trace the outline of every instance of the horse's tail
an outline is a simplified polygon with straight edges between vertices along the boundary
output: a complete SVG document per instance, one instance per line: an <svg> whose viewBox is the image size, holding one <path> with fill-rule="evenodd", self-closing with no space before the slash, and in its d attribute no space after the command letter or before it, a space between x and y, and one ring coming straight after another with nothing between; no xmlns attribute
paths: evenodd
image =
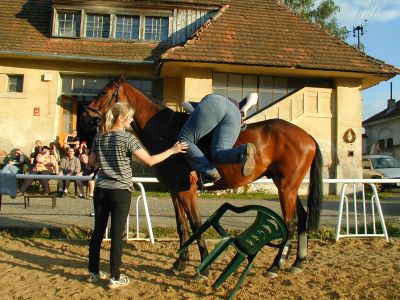
<svg viewBox="0 0 400 300"><path fill-rule="evenodd" d="M322 207L322 191L323 186L322 177L322 167L323 163L322 156L318 143L314 140L316 147L316 152L313 159L310 171L310 179L308 196L307 205L308 222L307 227L308 232L317 230L319 225L320 214Z"/></svg>

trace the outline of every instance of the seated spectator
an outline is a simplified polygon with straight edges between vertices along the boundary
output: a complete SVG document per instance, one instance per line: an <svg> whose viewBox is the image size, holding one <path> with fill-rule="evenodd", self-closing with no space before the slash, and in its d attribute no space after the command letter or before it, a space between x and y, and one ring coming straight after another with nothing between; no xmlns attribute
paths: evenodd
<svg viewBox="0 0 400 300"><path fill-rule="evenodd" d="M33 165L35 164L37 155L41 153L42 148L42 144L40 140L36 140L34 145L31 151L30 158L31 165Z"/></svg>
<svg viewBox="0 0 400 300"><path fill-rule="evenodd" d="M31 169L30 174L54 175L58 173L58 165L57 161L54 156L50 154L50 148L47 146L43 146L41 153L37 155L35 166ZM40 182L43 188L43 194L48 195L50 191L49 184L49 179L40 179ZM20 190L20 195L23 195L28 187L33 181L35 179L25 179L22 184Z"/></svg>
<svg viewBox="0 0 400 300"><path fill-rule="evenodd" d="M90 151L87 146L86 141L82 141L77 151L77 156L79 157L84 153L88 155L90 154Z"/></svg>
<svg viewBox="0 0 400 300"><path fill-rule="evenodd" d="M77 135L77 130L73 130L72 132L65 137L63 146L66 153L67 153L68 149L66 148L72 148L76 151L78 150L80 143L79 137Z"/></svg>
<svg viewBox="0 0 400 300"><path fill-rule="evenodd" d="M83 176L93 176L94 174L94 168L92 168L89 164L88 160L88 155L87 153L83 153L80 155L81 167L81 172ZM88 186L89 198L92 198L93 196L94 189L95 185L95 180L91 180L89 181L88 182Z"/></svg>
<svg viewBox="0 0 400 300"><path fill-rule="evenodd" d="M56 159L58 162L60 159L60 154L56 146L56 143L55 142L51 142L49 146L50 148L50 154L53 155Z"/></svg>
<svg viewBox="0 0 400 300"><path fill-rule="evenodd" d="M58 175L64 175L73 176L78 175L81 171L81 167L80 160L75 156L75 152L73 148L67 148L67 156L60 160L59 171ZM68 193L68 190L70 182L69 180L59 180L59 197L66 197ZM80 194L77 196L80 198L84 198L83 193L83 184L81 180L75 180L76 183L79 189Z"/></svg>
<svg viewBox="0 0 400 300"><path fill-rule="evenodd" d="M28 157L23 153L21 149L17 148L11 151L4 159L4 166L2 170L0 171L3 173L7 173L22 174L24 171L24 167L30 165L30 161Z"/></svg>

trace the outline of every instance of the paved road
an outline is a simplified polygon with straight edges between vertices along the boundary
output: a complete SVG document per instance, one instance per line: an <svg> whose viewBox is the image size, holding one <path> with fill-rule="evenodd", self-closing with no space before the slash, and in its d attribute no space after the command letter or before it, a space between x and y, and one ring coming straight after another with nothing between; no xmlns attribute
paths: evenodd
<svg viewBox="0 0 400 300"><path fill-rule="evenodd" d="M18 197L12 200L9 196L3 196L3 202L2 209L0 213L0 227L6 228L13 227L32 228L55 227L62 227L66 225L77 225L89 228L93 227L93 218L91 215L93 211L91 200L82 199L70 197L64 198L57 198L57 204L55 208L51 208L51 199L30 199L30 205L25 210L22 197ZM169 198L154 198L150 197L148 200L148 205L151 217L151 222L153 227L176 227L173 205ZM200 204L203 220L212 214L219 206L225 202L230 202L235 205L240 206L250 204L264 205L281 214L278 200L237 200L200 198ZM335 227L338 219L338 213L339 201L331 200L324 201L321 219L321 225L326 226ZM389 218L394 221L400 223L400 194L398 198L385 199L381 199L382 210L386 220ZM227 217L224 221L225 225L237 228L245 228L252 219L250 216L232 216ZM132 215L130 223L132 227L136 228L136 198L132 197L132 201L130 214ZM147 227L143 206L143 202L139 202L140 227L143 228ZM362 205L358 202L358 213L362 212ZM367 208L368 210L370 206L369 201Z"/></svg>

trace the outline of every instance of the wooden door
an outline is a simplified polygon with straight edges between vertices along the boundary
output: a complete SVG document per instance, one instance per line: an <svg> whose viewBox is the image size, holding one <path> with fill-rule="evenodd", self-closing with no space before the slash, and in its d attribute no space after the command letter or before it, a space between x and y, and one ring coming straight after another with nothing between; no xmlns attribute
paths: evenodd
<svg viewBox="0 0 400 300"><path fill-rule="evenodd" d="M61 104L60 119L58 136L59 138L59 145L62 149L64 140L65 136L73 131L71 130L76 130L77 126L77 99L73 97L66 96L62 95L61 98Z"/></svg>

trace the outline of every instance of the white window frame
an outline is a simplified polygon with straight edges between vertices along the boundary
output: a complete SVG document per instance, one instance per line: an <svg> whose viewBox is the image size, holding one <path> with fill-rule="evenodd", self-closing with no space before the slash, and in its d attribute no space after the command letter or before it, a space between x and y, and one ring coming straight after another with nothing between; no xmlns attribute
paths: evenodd
<svg viewBox="0 0 400 300"><path fill-rule="evenodd" d="M160 42L166 41L170 39L170 26L171 22L169 18L164 16L163 16L146 15L143 19L142 25L143 27L142 34L142 39L148 41L162 41ZM153 19L153 21L156 20L156 24L152 23L152 28L156 28L156 31L152 29L151 32L152 37L157 37L148 39L146 37L148 27L146 24L148 19ZM157 29L162 29L162 20L164 20L167 19L168 23L166 27L167 27L166 39L161 39L161 35L159 31ZM157 24L157 21L160 21L160 24Z"/></svg>
<svg viewBox="0 0 400 300"><path fill-rule="evenodd" d="M52 36L58 38L75 38L98 39L106 40L108 39L130 41L166 42L172 42L173 13L140 11L133 11L130 13L116 11L111 13L94 9L75 9L71 7L66 7L53 7L53 13ZM121 17L126 17L139 18L139 34L138 38L116 38L117 17ZM87 36L88 15L107 16L109 17L109 37L102 37L97 35L93 36ZM59 34L59 15L67 13L76 14L80 14L80 28L76 30L77 32L77 36L64 35ZM152 39L146 39L146 19L150 18L159 19L162 24L162 19L167 19L166 31L163 35L156 31L156 36L152 35ZM166 33L166 38L161 38L161 36L165 36ZM158 24L154 26L163 26Z"/></svg>
<svg viewBox="0 0 400 300"><path fill-rule="evenodd" d="M114 30L114 38L118 40L139 40L140 38L140 32L141 16L139 15L129 15L119 14L115 14L115 20L114 22L115 26L113 26ZM138 19L138 34L137 38L132 38L133 26L133 24L131 24L129 34L130 32L130 38L128 38L124 37L124 30L122 33L122 37L117 37L117 23L118 17L125 18L130 18L131 20ZM123 24L123 28L125 25L126 24Z"/></svg>
<svg viewBox="0 0 400 300"><path fill-rule="evenodd" d="M24 75L18 74L7 74L7 92L10 93L23 93L24 91ZM15 77L16 81L17 82L11 82ZM18 90L18 88L20 85L21 90ZM19 82L18 78L22 80ZM15 87L13 88L11 90L11 87Z"/></svg>
<svg viewBox="0 0 400 300"><path fill-rule="evenodd" d="M107 39L111 38L112 34L112 27L113 27L111 14L99 13L93 12L86 12L84 15L85 37L89 39ZM88 36L88 22L89 16L94 16L93 31L94 36ZM103 37L103 33L105 32L104 27L105 27L104 20L105 17L108 17L109 21L108 26L108 35L107 37ZM99 18L101 18L101 22L99 22ZM101 28L97 27L101 26Z"/></svg>

